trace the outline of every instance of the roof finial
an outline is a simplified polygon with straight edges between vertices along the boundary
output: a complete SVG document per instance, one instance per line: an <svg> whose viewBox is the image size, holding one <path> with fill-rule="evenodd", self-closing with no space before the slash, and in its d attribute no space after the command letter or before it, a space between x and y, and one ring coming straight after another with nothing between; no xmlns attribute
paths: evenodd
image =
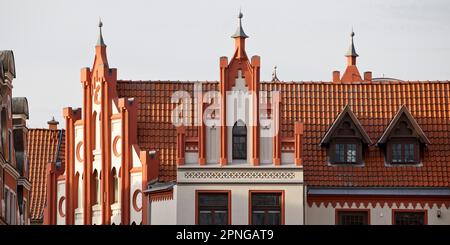
<svg viewBox="0 0 450 245"><path fill-rule="evenodd" d="M274 70L272 74L272 82L276 82L280 81L277 76L277 67L275 64L274 69Z"/></svg>
<svg viewBox="0 0 450 245"><path fill-rule="evenodd" d="M233 38L237 38L239 37L244 38L248 38L248 37L243 30L242 25L242 21L243 15L241 9L239 11L238 18L239 20L238 27L235 33L232 37Z"/></svg>
<svg viewBox="0 0 450 245"><path fill-rule="evenodd" d="M350 36L351 38L351 43L348 50L346 54L346 57L358 57L358 53L357 55L354 45L353 36L354 38L355 34L353 30L353 26L352 29Z"/></svg>
<svg viewBox="0 0 450 245"><path fill-rule="evenodd" d="M103 24L100 17L99 18L99 25L98 23L99 31L99 37L97 42L97 46L106 46L103 39L102 34L102 28Z"/></svg>

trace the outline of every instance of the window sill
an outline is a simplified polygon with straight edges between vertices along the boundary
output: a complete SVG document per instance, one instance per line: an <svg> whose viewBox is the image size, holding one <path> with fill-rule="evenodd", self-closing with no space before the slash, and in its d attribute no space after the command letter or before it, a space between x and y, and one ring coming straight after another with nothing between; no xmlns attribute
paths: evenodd
<svg viewBox="0 0 450 245"><path fill-rule="evenodd" d="M362 167L366 164L363 162L353 162L355 163L347 162L330 162L329 161L328 166L351 166L358 167Z"/></svg>
<svg viewBox="0 0 450 245"><path fill-rule="evenodd" d="M416 167L421 167L423 166L422 162L388 162L384 164L386 165L384 166L393 167L407 166Z"/></svg>

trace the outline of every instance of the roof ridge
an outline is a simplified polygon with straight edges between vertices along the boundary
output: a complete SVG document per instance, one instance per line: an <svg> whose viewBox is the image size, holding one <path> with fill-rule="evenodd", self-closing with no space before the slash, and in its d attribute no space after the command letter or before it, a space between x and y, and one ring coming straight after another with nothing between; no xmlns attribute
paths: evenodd
<svg viewBox="0 0 450 245"><path fill-rule="evenodd" d="M54 129L44 128L28 128L28 131L33 130L43 130L50 131L54 131ZM65 129L63 128L59 128L61 129L55 129L58 131L65 131Z"/></svg>
<svg viewBox="0 0 450 245"><path fill-rule="evenodd" d="M450 80L384 80L382 81L372 81L350 82L342 82L337 84L343 85L370 84L400 84L431 83L450 83ZM199 83L197 82L204 83L218 83L221 81L215 80L130 80L118 79L117 82L124 83ZM333 84L333 81L323 80L281 80L276 83L283 83L288 84L295 83L328 84ZM272 81L266 80L262 80L261 83L275 83Z"/></svg>

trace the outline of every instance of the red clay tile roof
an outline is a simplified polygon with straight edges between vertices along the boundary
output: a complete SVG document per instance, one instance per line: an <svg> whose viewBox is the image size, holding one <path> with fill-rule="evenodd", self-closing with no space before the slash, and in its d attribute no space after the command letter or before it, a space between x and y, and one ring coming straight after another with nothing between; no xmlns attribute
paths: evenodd
<svg viewBox="0 0 450 245"><path fill-rule="evenodd" d="M29 129L28 134L28 141L27 146L28 156L28 160L30 168L30 180L32 185L31 196L31 201L30 205L31 209L31 220L33 221L42 222L44 208L46 200L47 188L46 183L47 179L46 172L46 167L48 163L55 162L55 154L58 148L59 132L63 133L61 140L62 140L58 158L64 165L64 147L65 143L64 130L34 129Z"/></svg>
<svg viewBox="0 0 450 245"><path fill-rule="evenodd" d="M293 82L261 83L261 91L279 90L281 94L281 137L293 137L294 122L299 120L304 123L303 150L304 175L306 184L312 186L395 187L450 187L450 82L416 82L390 81L376 82L355 83L307 82ZM326 152L319 144L322 138L335 119L347 103L373 142L377 142L401 106L405 104L431 142L424 154L423 166L401 166L391 167L385 166L383 153L375 146L370 147L363 167L343 166L328 166L326 162ZM161 151L160 176L163 181L175 180L176 176L175 152L176 146L176 131L170 120L171 110L176 106L170 103L170 96L175 90L193 91L193 82L129 81L118 81L117 88L119 97L135 97L139 100L138 121L138 144L144 149L156 149ZM204 82L204 90L217 90L218 82ZM190 129L187 136L194 136L196 132Z"/></svg>

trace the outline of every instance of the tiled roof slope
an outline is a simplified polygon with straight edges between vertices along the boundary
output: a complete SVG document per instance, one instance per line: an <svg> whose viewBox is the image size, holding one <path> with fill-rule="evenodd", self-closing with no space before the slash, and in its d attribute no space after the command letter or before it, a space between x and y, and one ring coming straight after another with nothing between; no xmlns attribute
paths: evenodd
<svg viewBox="0 0 450 245"><path fill-rule="evenodd" d="M281 135L291 137L293 133L295 120L304 122L303 149L304 177L308 186L397 187L450 187L450 82L423 82L376 81L357 83L307 82L279 82L275 83L261 82L261 90L269 91L276 90L281 91ZM431 142L424 154L423 166L403 166L389 167L385 165L382 151L376 146L370 146L363 167L349 166L328 166L326 162L326 152L318 143L347 103L373 142L377 141L402 105L406 105ZM174 91L183 90L193 93L193 82L129 81L119 81L117 86L119 97L135 97L139 100L138 121L138 144L145 149L157 149L161 151L161 159L160 174L163 181L174 180L176 176L175 152L176 146L176 131L170 120L171 111L176 106L170 103L170 96ZM204 82L204 91L217 89L218 82ZM195 130L188 130L188 136L196 134Z"/></svg>
<svg viewBox="0 0 450 245"><path fill-rule="evenodd" d="M46 168L48 163L55 162L55 154L58 148L59 135L61 131L63 134L61 138L61 144L58 156L59 160L64 164L64 147L65 143L64 130L36 129L29 129L28 134L28 143L27 147L28 153L28 160L30 168L30 180L32 185L31 196L31 201L30 205L31 209L31 220L39 222L42 220L44 208L46 200L47 188L47 181Z"/></svg>

